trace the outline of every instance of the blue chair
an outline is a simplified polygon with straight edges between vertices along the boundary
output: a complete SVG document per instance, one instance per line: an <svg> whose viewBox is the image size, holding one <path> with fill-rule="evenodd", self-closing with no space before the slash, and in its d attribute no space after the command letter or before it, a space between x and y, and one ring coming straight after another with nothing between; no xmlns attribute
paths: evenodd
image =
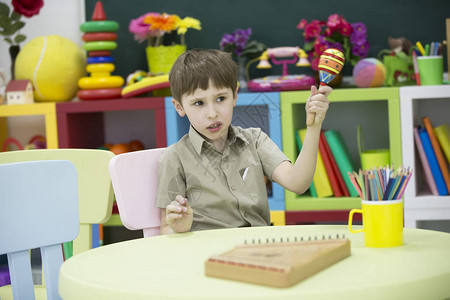
<svg viewBox="0 0 450 300"><path fill-rule="evenodd" d="M71 241L77 236L79 228L77 173L74 164L66 160L55 160L51 161L35 161L5 164L0 165L0 254L7 254L11 279L12 295L14 300L35 299L35 290L41 290L38 295L42 293L42 289L46 289L47 299L60 299L57 292L59 272L63 259L61 243ZM45 279L45 287L33 286L29 249L40 248Z"/></svg>

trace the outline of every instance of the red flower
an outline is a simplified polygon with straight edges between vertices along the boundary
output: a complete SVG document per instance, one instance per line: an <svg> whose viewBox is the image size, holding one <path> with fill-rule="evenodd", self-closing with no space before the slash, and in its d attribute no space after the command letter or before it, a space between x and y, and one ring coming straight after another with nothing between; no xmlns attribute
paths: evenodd
<svg viewBox="0 0 450 300"><path fill-rule="evenodd" d="M320 36L321 28L318 23L319 22L311 22L310 24L306 25L305 30L305 38L308 40L312 39L312 38Z"/></svg>
<svg viewBox="0 0 450 300"><path fill-rule="evenodd" d="M35 15L39 14L40 9L42 8L44 4L43 0L12 0L12 4L14 8L14 11L25 16L29 18Z"/></svg>

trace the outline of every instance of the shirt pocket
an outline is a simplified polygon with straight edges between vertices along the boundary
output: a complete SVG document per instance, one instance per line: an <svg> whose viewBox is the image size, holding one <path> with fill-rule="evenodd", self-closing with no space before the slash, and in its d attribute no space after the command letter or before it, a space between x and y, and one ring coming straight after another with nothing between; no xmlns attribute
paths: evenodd
<svg viewBox="0 0 450 300"><path fill-rule="evenodd" d="M241 179L247 191L251 198L254 203L259 206L267 206L267 194L266 187L262 165L258 164L259 165L251 165L247 167L240 170Z"/></svg>

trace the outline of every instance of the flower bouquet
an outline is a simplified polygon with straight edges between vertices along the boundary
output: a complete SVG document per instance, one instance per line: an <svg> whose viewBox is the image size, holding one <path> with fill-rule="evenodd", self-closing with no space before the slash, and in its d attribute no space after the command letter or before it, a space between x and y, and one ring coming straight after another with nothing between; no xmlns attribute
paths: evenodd
<svg viewBox="0 0 450 300"><path fill-rule="evenodd" d="M239 68L238 78L240 85L240 90L245 91L247 84L248 75L246 76L246 66L245 59L253 60L259 57L267 48L263 43L253 40L249 40L252 33L252 28L247 29L237 29L231 34L226 33L222 38L219 44L221 50L230 53L237 60Z"/></svg>
<svg viewBox="0 0 450 300"><path fill-rule="evenodd" d="M178 56L186 50L185 35L189 28L201 30L201 24L199 20L189 17L182 19L177 15L164 13L163 14L150 12L130 21L129 28L130 33L134 34L134 38L140 43L147 41L146 54L150 73L155 75L160 74L165 74L169 72L171 67ZM175 30L180 37L180 44L174 44L166 47L163 42L164 36Z"/></svg>
<svg viewBox="0 0 450 300"><path fill-rule="evenodd" d="M348 23L344 17L337 14L333 14L328 17L327 21L312 20L309 24L306 19L302 19L297 26L297 29L304 30L304 34L305 43L303 48L308 55L311 63L312 69L318 71L318 63L321 55L327 48L335 48L341 50L345 56L346 62L350 62L353 66L362 58L367 57L370 45L367 39L367 29L363 23Z"/></svg>
<svg viewBox="0 0 450 300"><path fill-rule="evenodd" d="M43 0L32 1L20 0L12 0L13 11L9 7L6 3L0 3L0 33L4 38L4 39L10 46L9 50L12 62L11 67L11 79L14 79L14 65L16 57L20 50L20 43L26 40L26 36L19 31L26 25L21 19L22 15L28 18L39 14L40 10L44 6Z"/></svg>

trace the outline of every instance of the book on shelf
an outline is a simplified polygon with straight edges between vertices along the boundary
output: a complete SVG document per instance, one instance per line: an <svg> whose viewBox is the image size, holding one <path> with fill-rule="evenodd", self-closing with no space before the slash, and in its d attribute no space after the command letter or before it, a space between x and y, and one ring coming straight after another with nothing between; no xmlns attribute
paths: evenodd
<svg viewBox="0 0 450 300"><path fill-rule="evenodd" d="M424 117L423 116L422 121L423 122L431 142L432 147L434 151L438 164L439 167L442 173L443 177L447 190L448 191L450 191L450 173L446 163L445 159L438 141L434 133L434 132L431 121L428 117Z"/></svg>
<svg viewBox="0 0 450 300"><path fill-rule="evenodd" d="M345 196L339 184L339 182L331 161L330 153L327 151L325 146L326 140L324 136L323 131L322 130L320 134L319 145L319 152L323 160L324 166L330 182L334 197L341 197ZM340 175L339 171L338 172Z"/></svg>
<svg viewBox="0 0 450 300"><path fill-rule="evenodd" d="M448 123L446 123L441 125L434 128L434 132L442 149L442 150L445 155L447 159L447 161L450 165L450 127Z"/></svg>
<svg viewBox="0 0 450 300"><path fill-rule="evenodd" d="M333 171L336 176L339 186L345 197L350 197L350 193L349 192L342 176L339 170L338 166L329 146L327 140L326 140L324 132L321 132L320 138L323 142L324 147L330 159Z"/></svg>
<svg viewBox="0 0 450 300"><path fill-rule="evenodd" d="M414 127L414 138L417 150L422 167L423 171L423 175L425 180L425 182L429 188L432 195L438 196L439 194L430 168L421 140L420 135L419 137L418 127Z"/></svg>
<svg viewBox="0 0 450 300"><path fill-rule="evenodd" d="M316 240L249 244L237 245L234 249L218 255L211 256L205 263L205 275L208 276L276 287L289 287L321 271L351 255L351 242L347 239L340 238L336 239Z"/></svg>
<svg viewBox="0 0 450 300"><path fill-rule="evenodd" d="M313 177L313 181L316 192L318 197L320 198L333 196L333 192L331 186L323 161L319 151L317 154L317 159L315 172ZM307 128L298 130L302 144L303 144L305 139Z"/></svg>
<svg viewBox="0 0 450 300"><path fill-rule="evenodd" d="M432 146L427 130L419 126L418 131L423 147L425 153L433 176L434 181L436 185L439 195L443 196L444 195L448 195L448 190L445 183L444 179L435 154Z"/></svg>
<svg viewBox="0 0 450 300"><path fill-rule="evenodd" d="M302 142L300 136L299 130L298 129L295 133L297 145L299 154L302 148ZM311 192L311 197L317 198L317 193L314 184L314 182L312 182L309 188L310 194Z"/></svg>
<svg viewBox="0 0 450 300"><path fill-rule="evenodd" d="M347 172L352 173L355 169L354 164L347 146L340 132L333 130L327 130L324 134L327 142L329 146L337 164L340 173L343 179L351 197L360 197L352 184Z"/></svg>

